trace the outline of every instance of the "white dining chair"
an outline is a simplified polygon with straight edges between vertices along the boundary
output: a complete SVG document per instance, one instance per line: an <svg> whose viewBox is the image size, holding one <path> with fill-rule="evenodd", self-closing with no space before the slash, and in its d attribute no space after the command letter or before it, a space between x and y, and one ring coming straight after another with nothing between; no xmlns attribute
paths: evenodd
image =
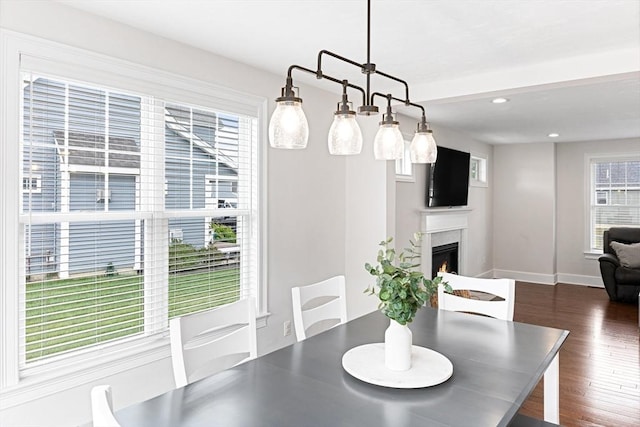
<svg viewBox="0 0 640 427"><path fill-rule="evenodd" d="M482 292L500 297L500 300L488 300L462 297L445 292L442 286L438 286L438 308L451 311L457 311L481 314L492 317L505 320L513 320L515 299L515 281L512 279L488 279L468 277L450 273L439 272L438 275L442 277L443 281L448 283L451 287L453 291L460 290L466 290L478 292Z"/></svg>
<svg viewBox="0 0 640 427"><path fill-rule="evenodd" d="M114 416L112 403L111 388L109 385L99 385L92 388L91 393L91 402L93 427L120 427L119 423Z"/></svg>
<svg viewBox="0 0 640 427"><path fill-rule="evenodd" d="M296 287L292 288L292 295L293 315L296 337L298 341L306 340L308 330L324 320L324 325L330 325L320 329L318 328L313 329L316 333L346 322L347 316L345 278L342 274L310 285ZM332 320L334 324L329 323Z"/></svg>
<svg viewBox="0 0 640 427"><path fill-rule="evenodd" d="M245 298L236 302L201 312L170 319L170 336L173 370L176 387L182 387L200 378L229 368L243 362L257 357L255 305L253 298Z"/></svg>

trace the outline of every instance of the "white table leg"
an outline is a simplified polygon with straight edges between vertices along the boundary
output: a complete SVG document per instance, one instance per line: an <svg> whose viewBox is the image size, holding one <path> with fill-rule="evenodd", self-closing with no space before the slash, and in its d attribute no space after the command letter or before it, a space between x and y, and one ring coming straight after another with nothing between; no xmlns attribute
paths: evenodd
<svg viewBox="0 0 640 427"><path fill-rule="evenodd" d="M544 374L544 420L551 423L559 424L559 356L557 353Z"/></svg>

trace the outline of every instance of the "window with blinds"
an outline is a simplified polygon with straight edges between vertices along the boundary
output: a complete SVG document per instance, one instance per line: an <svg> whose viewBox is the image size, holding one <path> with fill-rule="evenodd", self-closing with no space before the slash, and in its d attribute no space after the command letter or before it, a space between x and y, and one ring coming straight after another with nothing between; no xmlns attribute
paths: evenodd
<svg viewBox="0 0 640 427"><path fill-rule="evenodd" d="M622 158L591 158L590 163L590 221L589 225L590 247L591 251L603 251L603 232L614 226L640 226L640 156L629 156Z"/></svg>
<svg viewBox="0 0 640 427"><path fill-rule="evenodd" d="M142 337L166 332L169 318L206 309L255 294L257 203L257 117L202 107L26 72L22 81L21 202L20 224L23 271L20 318L20 361L22 367L73 351L138 336Z"/></svg>

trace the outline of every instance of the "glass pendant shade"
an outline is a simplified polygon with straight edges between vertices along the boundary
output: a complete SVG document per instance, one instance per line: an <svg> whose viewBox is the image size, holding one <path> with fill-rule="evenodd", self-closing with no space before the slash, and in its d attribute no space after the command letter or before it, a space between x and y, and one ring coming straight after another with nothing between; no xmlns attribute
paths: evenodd
<svg viewBox="0 0 640 427"><path fill-rule="evenodd" d="M269 124L269 137L270 145L275 148L294 149L301 149L306 148L308 140L309 132L307 119L302 109L302 105L301 101L282 100L277 102L276 107Z"/></svg>
<svg viewBox="0 0 640 427"><path fill-rule="evenodd" d="M396 121L395 123L382 123L379 128L374 140L374 157L378 160L394 160L402 157L404 142L403 137L399 129L399 126Z"/></svg>
<svg viewBox="0 0 640 427"><path fill-rule="evenodd" d="M345 114L335 114L334 119L329 131L328 138L328 148L331 155L345 155L360 154L362 147L363 139L361 130L355 118L355 113L347 113Z"/></svg>
<svg viewBox="0 0 640 427"><path fill-rule="evenodd" d="M410 155L412 163L435 163L437 156L437 147L436 142L431 131L422 132L418 131L415 134L410 146Z"/></svg>

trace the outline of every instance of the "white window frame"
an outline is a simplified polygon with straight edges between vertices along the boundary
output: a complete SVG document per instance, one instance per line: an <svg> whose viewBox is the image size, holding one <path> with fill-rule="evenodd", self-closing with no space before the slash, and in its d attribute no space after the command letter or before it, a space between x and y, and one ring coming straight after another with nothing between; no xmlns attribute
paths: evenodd
<svg viewBox="0 0 640 427"><path fill-rule="evenodd" d="M24 243L21 239L19 210L8 207L20 205L20 193L16 188L22 188L21 157L19 144L21 128L19 105L21 94L20 76L21 62L28 62L30 69L40 69L71 81L75 80L137 93L152 93L158 97L220 110L222 105L233 105L233 112L257 117L259 125L253 131L256 136L253 151L257 156L251 160L257 165L258 172L250 184L254 189L249 209L254 213L251 217L257 238L253 242L256 248L258 262L252 276L257 283L258 325L264 328L268 311L267 302L266 239L266 153L265 149L267 105L266 98L242 93L206 82L101 55L38 38L0 29L0 108L0 159L5 176L0 185L0 198L3 202L3 208L0 212L0 231L4 237L0 242L0 257L5 267L0 272L0 308L2 315L0 326L0 346L3 350L0 366L0 386L3 396L1 409L25 403L63 389L93 382L110 375L136 368L170 356L168 335L145 338L124 339L112 344L85 349L34 367L27 373L19 369L19 336L16 332L19 327L20 286L3 286L9 283L24 283L24 268L20 264L20 254L24 252Z"/></svg>
<svg viewBox="0 0 640 427"><path fill-rule="evenodd" d="M404 141L403 154L401 158L395 160L395 173L396 181L403 182L415 182L415 167L411 161L410 150L410 142L404 134Z"/></svg>
<svg viewBox="0 0 640 427"><path fill-rule="evenodd" d="M486 156L479 154L471 154L470 163L470 168L469 175L470 185L476 187L488 187L488 160ZM473 168L472 167L474 163L477 163L477 177L472 172Z"/></svg>
<svg viewBox="0 0 640 427"><path fill-rule="evenodd" d="M602 206L602 204L598 204L595 198L594 178L591 173L591 167L593 162L621 161L636 160L640 159L640 152L627 152L625 153L609 153L597 154L587 153L584 157L584 229L583 233L584 251L584 255L586 259L596 259L604 252L592 247L591 237L592 217L592 209L596 206Z"/></svg>

